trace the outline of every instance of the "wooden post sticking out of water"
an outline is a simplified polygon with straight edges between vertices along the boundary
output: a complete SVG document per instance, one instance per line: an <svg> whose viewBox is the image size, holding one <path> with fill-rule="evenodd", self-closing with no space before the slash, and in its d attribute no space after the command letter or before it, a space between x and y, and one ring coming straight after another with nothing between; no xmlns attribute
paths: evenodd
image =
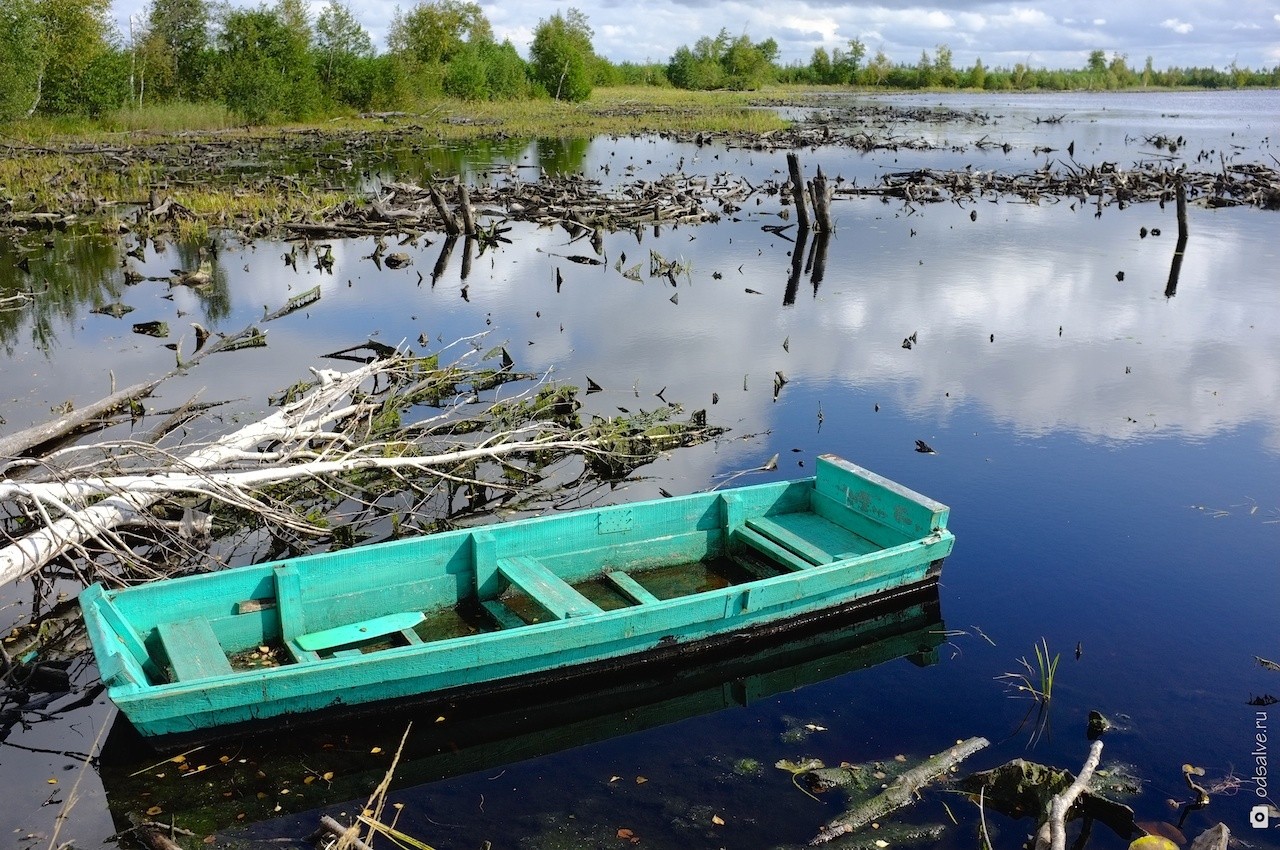
<svg viewBox="0 0 1280 850"><path fill-rule="evenodd" d="M476 232L476 227L474 215L470 202L468 189L465 183L459 182L458 189L458 198L459 210L462 220L464 234L471 238Z"/></svg>
<svg viewBox="0 0 1280 850"><path fill-rule="evenodd" d="M1186 188L1184 180L1180 177L1177 181L1176 186L1176 210L1178 226L1179 239L1179 245L1183 244L1187 238L1188 233L1187 216L1187 203Z"/></svg>
<svg viewBox="0 0 1280 850"><path fill-rule="evenodd" d="M829 187L825 176L819 166L815 177L809 186L815 215L817 229L824 234L830 234L833 230L829 208L834 189Z"/></svg>
<svg viewBox="0 0 1280 850"><path fill-rule="evenodd" d="M1176 183L1176 204L1178 228L1178 237L1164 294L1167 299L1176 295L1180 273L1188 238L1186 187L1184 182L1180 177Z"/></svg>
<svg viewBox="0 0 1280 850"><path fill-rule="evenodd" d="M807 205L805 197L805 184L797 155L793 151L786 154L799 231L807 232L810 226L809 222Z"/></svg>
<svg viewBox="0 0 1280 850"><path fill-rule="evenodd" d="M799 230L804 233L810 226L808 204L812 202L816 231L828 233L833 231L829 210L833 189L828 187L827 180L819 165L816 177L806 185L797 155L793 152L787 154L787 159Z"/></svg>

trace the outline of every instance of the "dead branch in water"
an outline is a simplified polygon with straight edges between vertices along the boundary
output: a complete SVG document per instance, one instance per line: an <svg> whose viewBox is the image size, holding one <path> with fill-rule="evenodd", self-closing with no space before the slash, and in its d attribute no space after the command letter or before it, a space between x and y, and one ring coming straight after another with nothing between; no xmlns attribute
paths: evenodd
<svg viewBox="0 0 1280 850"><path fill-rule="evenodd" d="M960 762L989 745L989 741L981 737L973 737L960 742L945 751L930 758L913 768L902 773L881 793L854 807L839 817L827 823L809 843L815 845L826 843L838 837L855 831L910 803L924 786L938 778L946 775Z"/></svg>
<svg viewBox="0 0 1280 850"><path fill-rule="evenodd" d="M0 585L28 576L64 555L72 555L90 578L121 582L172 572L171 559L207 569L209 535L267 534L276 546L303 552L322 539L349 546L389 519L395 535L404 521L423 531L463 509L481 510L536 494L543 481L550 489L591 478L614 481L668 449L709 439L718 433L700 412L681 422L673 405L614 419L579 420L577 390L514 372L508 355L497 368L488 366L476 347L450 364L441 366L438 356L418 357L391 351L347 372L313 369L315 378L282 392L275 412L202 445L165 446L133 440L67 448L38 459L17 462L24 475L0 480L0 524L10 540L0 551ZM480 396L518 380L526 390L476 409ZM568 458L578 458L583 466L575 480L558 467ZM406 413L432 409L426 418L409 420Z"/></svg>

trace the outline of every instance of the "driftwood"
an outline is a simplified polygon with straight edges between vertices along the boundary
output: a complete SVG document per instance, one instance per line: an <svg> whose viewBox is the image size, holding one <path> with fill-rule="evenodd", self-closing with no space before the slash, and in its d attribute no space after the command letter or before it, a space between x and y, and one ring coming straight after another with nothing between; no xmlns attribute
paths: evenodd
<svg viewBox="0 0 1280 850"><path fill-rule="evenodd" d="M1049 804L1048 817L1037 833L1035 845L1036 850L1065 850L1066 842L1066 828L1065 823L1067 815L1080 796L1086 789L1100 760L1103 743L1100 738L1092 743L1088 756L1080 772L1068 788L1052 797Z"/></svg>
<svg viewBox="0 0 1280 850"><path fill-rule="evenodd" d="M842 835L853 832L912 802L924 786L948 773L960 762L989 745L989 741L982 737L973 737L958 743L949 749L926 760L919 765L900 774L884 791L868 800L856 805L847 812L827 823L817 835L810 841L810 845L823 844Z"/></svg>
<svg viewBox="0 0 1280 850"><path fill-rule="evenodd" d="M106 397L51 422L33 426L4 437L0 437L0 473L8 461L19 457L42 445L64 438L73 433L139 399L147 397L167 376L139 383L112 393Z"/></svg>

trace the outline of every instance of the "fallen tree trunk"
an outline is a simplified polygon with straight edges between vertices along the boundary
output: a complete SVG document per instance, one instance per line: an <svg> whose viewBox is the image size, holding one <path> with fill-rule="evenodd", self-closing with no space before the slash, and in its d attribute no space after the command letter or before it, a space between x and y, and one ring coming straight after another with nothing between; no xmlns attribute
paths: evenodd
<svg viewBox="0 0 1280 850"><path fill-rule="evenodd" d="M115 493L87 508L78 511L61 504L63 516L55 521L49 516L45 503L36 502L47 524L0 550L0 586L24 578L65 552L81 547L89 540L135 520L164 496L162 492L124 491ZM323 383L314 393L181 459L181 465L188 470L208 469L247 452L264 441L290 438L295 440L300 434L317 432L330 417L306 418L313 412L344 398L386 364L376 361ZM55 508L62 501L50 499Z"/></svg>

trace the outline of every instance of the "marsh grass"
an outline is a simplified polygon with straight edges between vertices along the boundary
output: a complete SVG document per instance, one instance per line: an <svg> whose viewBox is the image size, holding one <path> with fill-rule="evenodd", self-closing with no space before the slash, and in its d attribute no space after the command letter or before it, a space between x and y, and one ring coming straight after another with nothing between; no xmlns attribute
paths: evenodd
<svg viewBox="0 0 1280 850"><path fill-rule="evenodd" d="M1022 672L1007 672L997 676L1015 696L1029 696L1033 701L1018 727L1023 728L1035 713L1030 742L1033 747L1049 730L1049 711L1060 654L1051 655L1046 639L1042 637L1039 642L1033 646L1034 664L1024 656L1018 660Z"/></svg>
<svg viewBox="0 0 1280 850"><path fill-rule="evenodd" d="M1048 704L1051 700L1056 671L1060 658L1060 654L1051 655L1044 637L1033 647L1035 662L1034 666L1025 656L1019 659L1023 672L1007 672L998 676L1014 693L1028 695L1038 703Z"/></svg>
<svg viewBox="0 0 1280 850"><path fill-rule="evenodd" d="M179 101L139 107L122 107L103 116L99 123L100 129L106 132L168 132L222 130L232 128L243 124L230 109L221 104L213 102L191 102Z"/></svg>
<svg viewBox="0 0 1280 850"><path fill-rule="evenodd" d="M599 89L585 102L573 104L546 99L476 103L445 99L424 101L408 113L385 117L338 116L308 125L242 127L234 114L221 105L208 103L171 103L115 110L99 119L37 119L0 126L0 196L14 199L18 210L45 209L68 213L113 215L112 206L145 203L155 187L195 213L195 219L178 223L179 236L204 237L211 229L254 221L282 222L320 212L360 193L330 187L326 176L318 180L301 171L284 187L274 180L218 172L216 164L182 159L198 147L203 135L216 136L221 147L290 151L293 157L334 143L376 149L393 135L429 149L436 142L494 139L587 139L598 136L697 132L759 134L788 126L773 110L755 104L795 92L695 92L666 88L639 86Z"/></svg>

